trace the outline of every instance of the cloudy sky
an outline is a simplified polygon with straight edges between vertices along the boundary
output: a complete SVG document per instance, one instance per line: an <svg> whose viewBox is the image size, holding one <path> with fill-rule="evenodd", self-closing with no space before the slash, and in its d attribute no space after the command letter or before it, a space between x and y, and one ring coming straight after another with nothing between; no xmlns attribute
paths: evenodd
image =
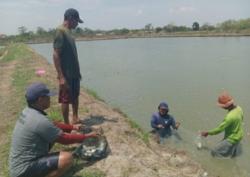
<svg viewBox="0 0 250 177"><path fill-rule="evenodd" d="M37 27L42 27L45 29L54 28L61 24L63 20L63 14L67 8L75 8L79 11L80 15L84 22L80 27L85 28L108 30L118 28L127 28L132 29L139 28L143 28L146 24L151 23L154 27L166 25L170 23L177 25L191 26L194 21L198 21L201 25L207 23L214 25L229 19L239 19L250 18L250 0L0 0L0 15L1 19L0 28L0 34L5 34L9 35L18 33L18 27L25 26L29 30L36 31Z"/></svg>

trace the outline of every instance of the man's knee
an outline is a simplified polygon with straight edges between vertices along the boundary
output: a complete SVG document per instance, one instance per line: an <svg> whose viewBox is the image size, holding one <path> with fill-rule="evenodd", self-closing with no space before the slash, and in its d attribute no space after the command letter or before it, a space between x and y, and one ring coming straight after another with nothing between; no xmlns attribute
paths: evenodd
<svg viewBox="0 0 250 177"><path fill-rule="evenodd" d="M61 151L59 157L58 168L66 168L70 167L73 163L73 158L72 153L68 152Z"/></svg>

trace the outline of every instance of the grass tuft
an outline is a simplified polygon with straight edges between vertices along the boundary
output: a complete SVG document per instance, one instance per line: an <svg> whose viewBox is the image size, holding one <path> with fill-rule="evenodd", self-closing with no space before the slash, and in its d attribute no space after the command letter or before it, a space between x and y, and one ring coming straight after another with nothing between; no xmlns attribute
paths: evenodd
<svg viewBox="0 0 250 177"><path fill-rule="evenodd" d="M149 137L150 137L148 132L145 132L136 122L129 118L128 119L127 118L128 122L131 127L132 128L137 130L137 131L136 133L139 138L143 140L144 143L148 144L149 142Z"/></svg>
<svg viewBox="0 0 250 177"><path fill-rule="evenodd" d="M25 90L29 82L32 78L31 72L35 72L33 70L29 69L25 69L20 66L18 67L17 67L15 72L14 73L12 77L13 77L12 84L14 87L16 91L15 94L16 97L21 98L23 98L20 100L22 107L27 104L26 103L24 96L25 94Z"/></svg>
<svg viewBox="0 0 250 177"><path fill-rule="evenodd" d="M123 116L126 117L128 122L131 127L132 128L137 130L136 134L139 138L143 140L144 143L148 144L149 142L149 140L150 134L144 131L135 121L128 117L128 115L126 113L122 112L120 108L113 108L113 110L119 113Z"/></svg>
<svg viewBox="0 0 250 177"><path fill-rule="evenodd" d="M7 48L3 49L8 51L6 55L2 58L2 61L6 62L18 59L19 58L25 59L26 58L30 58L31 54L31 53L28 48L25 44L17 43L19 44L10 44L12 45L5 47Z"/></svg>
<svg viewBox="0 0 250 177"><path fill-rule="evenodd" d="M100 101L105 102L96 92L88 88L85 88L86 92L90 95L94 97L96 99Z"/></svg>
<svg viewBox="0 0 250 177"><path fill-rule="evenodd" d="M60 111L58 110L53 110L55 109L51 110L48 112L48 116L51 121L59 121L59 122L63 121L63 117Z"/></svg>
<svg viewBox="0 0 250 177"><path fill-rule="evenodd" d="M87 177L105 177L106 175L106 174L98 169L93 169L89 170L83 170L83 172L81 174L82 176Z"/></svg>

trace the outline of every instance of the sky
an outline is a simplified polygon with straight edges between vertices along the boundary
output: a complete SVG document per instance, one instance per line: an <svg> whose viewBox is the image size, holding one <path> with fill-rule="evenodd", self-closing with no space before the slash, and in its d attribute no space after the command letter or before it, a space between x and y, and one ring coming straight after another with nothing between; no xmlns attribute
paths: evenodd
<svg viewBox="0 0 250 177"><path fill-rule="evenodd" d="M70 8L74 8L78 10L81 18L85 21L78 26L82 28L89 28L95 30L99 29L104 30L119 29L123 28L134 29L139 29L143 28L148 24L152 24L154 28L160 26L162 27L168 24L191 26L196 20L200 25L207 23L214 25L230 19L236 20L250 18L250 0L0 0L0 15L1 19L0 26L0 34L12 35L13 34L18 34L18 27L25 26L30 31L36 31L37 27L41 27L47 30L51 28L55 28L63 23L63 16L66 9Z"/></svg>

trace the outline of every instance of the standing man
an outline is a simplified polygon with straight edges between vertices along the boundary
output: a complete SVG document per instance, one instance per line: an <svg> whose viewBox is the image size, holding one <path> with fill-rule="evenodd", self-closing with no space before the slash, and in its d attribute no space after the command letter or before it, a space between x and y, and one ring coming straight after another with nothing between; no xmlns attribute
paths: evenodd
<svg viewBox="0 0 250 177"><path fill-rule="evenodd" d="M211 151L212 156L225 157L233 157L237 154L241 139L242 139L243 135L242 120L243 122L243 112L240 106L235 105L233 99L228 93L224 92L218 98L218 106L228 111L228 112L225 117L221 124L216 128L213 129L209 131L204 131L200 134L205 137L209 135L215 135L220 133L223 131L225 132L223 140Z"/></svg>
<svg viewBox="0 0 250 177"><path fill-rule="evenodd" d="M78 24L84 22L80 19L78 11L72 8L65 11L63 24L57 28L56 34L53 45L54 49L53 58L55 67L57 71L59 84L59 103L61 103L63 118L64 116L64 122L68 124L70 123L73 124L79 122L78 113L79 98L80 88L80 83L81 77L77 51L74 39L71 34L71 30L76 28ZM72 104L72 108L73 114L72 120L69 121L69 104Z"/></svg>

